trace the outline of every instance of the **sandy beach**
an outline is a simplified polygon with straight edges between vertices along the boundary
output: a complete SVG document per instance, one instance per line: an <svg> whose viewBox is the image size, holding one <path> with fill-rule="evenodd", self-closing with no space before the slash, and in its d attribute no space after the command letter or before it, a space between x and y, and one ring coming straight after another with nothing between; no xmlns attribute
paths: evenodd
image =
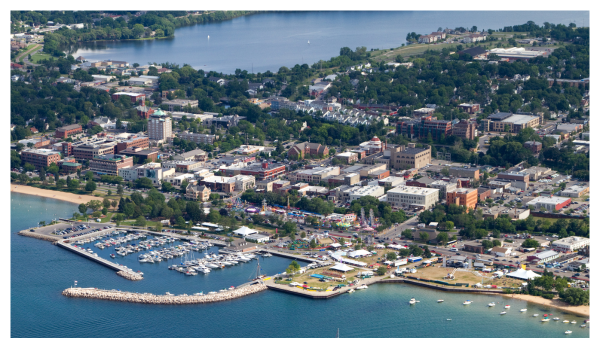
<svg viewBox="0 0 600 338"><path fill-rule="evenodd" d="M23 193L24 194L33 195L50 198L78 204L82 203L86 203L92 200L103 200L102 198L88 195L78 195L66 192L41 189L29 186L13 184L11 184L11 192Z"/></svg>
<svg viewBox="0 0 600 338"><path fill-rule="evenodd" d="M577 306L568 305L568 304L558 299L551 300L540 297L530 295L512 294L514 295L505 294L504 297L510 298L514 298L538 304L552 307L568 312L587 317L589 317L590 313L590 307L585 305Z"/></svg>

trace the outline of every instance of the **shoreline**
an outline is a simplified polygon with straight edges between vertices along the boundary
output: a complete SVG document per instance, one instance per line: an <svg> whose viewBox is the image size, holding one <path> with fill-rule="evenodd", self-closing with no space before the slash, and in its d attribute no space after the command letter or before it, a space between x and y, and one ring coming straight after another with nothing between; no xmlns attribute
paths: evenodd
<svg viewBox="0 0 600 338"><path fill-rule="evenodd" d="M590 306L588 305L572 306L559 299L553 299L551 300L536 296L520 294L502 294L502 296L509 298L513 298L537 304L551 307L567 312L586 317L590 317Z"/></svg>
<svg viewBox="0 0 600 338"><path fill-rule="evenodd" d="M93 200L98 200L102 201L103 199L99 197L88 195L78 195L66 192L42 189L39 188L11 183L11 193L15 192L30 195L49 198L71 203L76 204L86 203Z"/></svg>

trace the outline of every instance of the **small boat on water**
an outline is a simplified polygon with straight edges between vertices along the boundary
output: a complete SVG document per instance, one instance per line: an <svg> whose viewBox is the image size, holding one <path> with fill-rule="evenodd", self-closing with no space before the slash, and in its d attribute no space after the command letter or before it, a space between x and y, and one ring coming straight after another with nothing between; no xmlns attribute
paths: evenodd
<svg viewBox="0 0 600 338"><path fill-rule="evenodd" d="M441 299L437 301L437 303L441 303L445 301Z"/></svg>
<svg viewBox="0 0 600 338"><path fill-rule="evenodd" d="M553 318L553 320L558 321L559 319L560 318L557 317Z"/></svg>
<svg viewBox="0 0 600 338"><path fill-rule="evenodd" d="M503 311L499 314L502 315L504 315L508 312L504 311Z"/></svg>
<svg viewBox="0 0 600 338"><path fill-rule="evenodd" d="M115 258L116 257L115 254L110 254L111 259L112 258Z"/></svg>
<svg viewBox="0 0 600 338"><path fill-rule="evenodd" d="M410 305L414 305L416 303L416 299L415 298L411 298L411 300L409 302Z"/></svg>
<svg viewBox="0 0 600 338"><path fill-rule="evenodd" d="M488 307L492 307L496 305L495 302L492 302L488 304Z"/></svg>
<svg viewBox="0 0 600 338"><path fill-rule="evenodd" d="M544 318L540 321L543 322L549 322L550 319L548 318Z"/></svg>
<svg viewBox="0 0 600 338"><path fill-rule="evenodd" d="M447 321L451 321L453 319L447 319Z"/></svg>
<svg viewBox="0 0 600 338"><path fill-rule="evenodd" d="M540 315L538 314L533 314L533 317L537 317Z"/></svg>
<svg viewBox="0 0 600 338"><path fill-rule="evenodd" d="M576 321L571 321L571 324L576 324Z"/></svg>
<svg viewBox="0 0 600 338"><path fill-rule="evenodd" d="M467 300L463 302L463 305L469 305L473 302L471 300Z"/></svg>
<svg viewBox="0 0 600 338"><path fill-rule="evenodd" d="M520 312L525 312L528 310L525 308L523 309L521 309Z"/></svg>
<svg viewBox="0 0 600 338"><path fill-rule="evenodd" d="M570 322L567 320L565 320L562 322L567 324Z"/></svg>
<svg viewBox="0 0 600 338"><path fill-rule="evenodd" d="M565 330L565 335L571 334L573 332L571 330L567 330L566 332Z"/></svg>
<svg viewBox="0 0 600 338"><path fill-rule="evenodd" d="M584 324L580 325L581 328L585 328L586 326L586 324Z"/></svg>
<svg viewBox="0 0 600 338"><path fill-rule="evenodd" d="M363 284L363 285L358 286L356 289L357 290L367 289L368 287L368 286Z"/></svg>
<svg viewBox="0 0 600 338"><path fill-rule="evenodd" d="M503 308L508 309L510 308L510 305L504 305L506 306Z"/></svg>
<svg viewBox="0 0 600 338"><path fill-rule="evenodd" d="M348 292L348 293L352 293L356 291L354 289L350 289Z"/></svg>

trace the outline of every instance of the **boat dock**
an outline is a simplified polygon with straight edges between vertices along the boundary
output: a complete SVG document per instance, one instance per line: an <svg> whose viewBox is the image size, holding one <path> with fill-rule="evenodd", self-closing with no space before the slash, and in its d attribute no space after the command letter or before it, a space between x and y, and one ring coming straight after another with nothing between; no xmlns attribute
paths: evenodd
<svg viewBox="0 0 600 338"><path fill-rule="evenodd" d="M268 253L274 255L291 259L296 260L303 261L311 263L315 262L318 263L323 263L326 261L322 261L311 258L301 255L296 255L282 252L275 250L262 248L258 248L256 251Z"/></svg>
<svg viewBox="0 0 600 338"><path fill-rule="evenodd" d="M91 254L84 250L75 247L71 245L66 243L65 244L64 240L55 242L56 245L65 249L72 252L96 262L104 266L117 271L117 274L127 279L134 280L134 281L143 279L142 274L135 272L131 269L125 266L117 264L95 255Z"/></svg>

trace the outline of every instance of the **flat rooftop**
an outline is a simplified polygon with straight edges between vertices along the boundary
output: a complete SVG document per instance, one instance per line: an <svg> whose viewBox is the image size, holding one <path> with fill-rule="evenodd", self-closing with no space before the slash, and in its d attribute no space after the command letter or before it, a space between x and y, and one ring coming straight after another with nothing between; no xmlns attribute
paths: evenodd
<svg viewBox="0 0 600 338"><path fill-rule="evenodd" d="M519 115L515 114L504 120L501 121L505 123L522 124L527 123L535 119L539 118L538 116L526 115Z"/></svg>

